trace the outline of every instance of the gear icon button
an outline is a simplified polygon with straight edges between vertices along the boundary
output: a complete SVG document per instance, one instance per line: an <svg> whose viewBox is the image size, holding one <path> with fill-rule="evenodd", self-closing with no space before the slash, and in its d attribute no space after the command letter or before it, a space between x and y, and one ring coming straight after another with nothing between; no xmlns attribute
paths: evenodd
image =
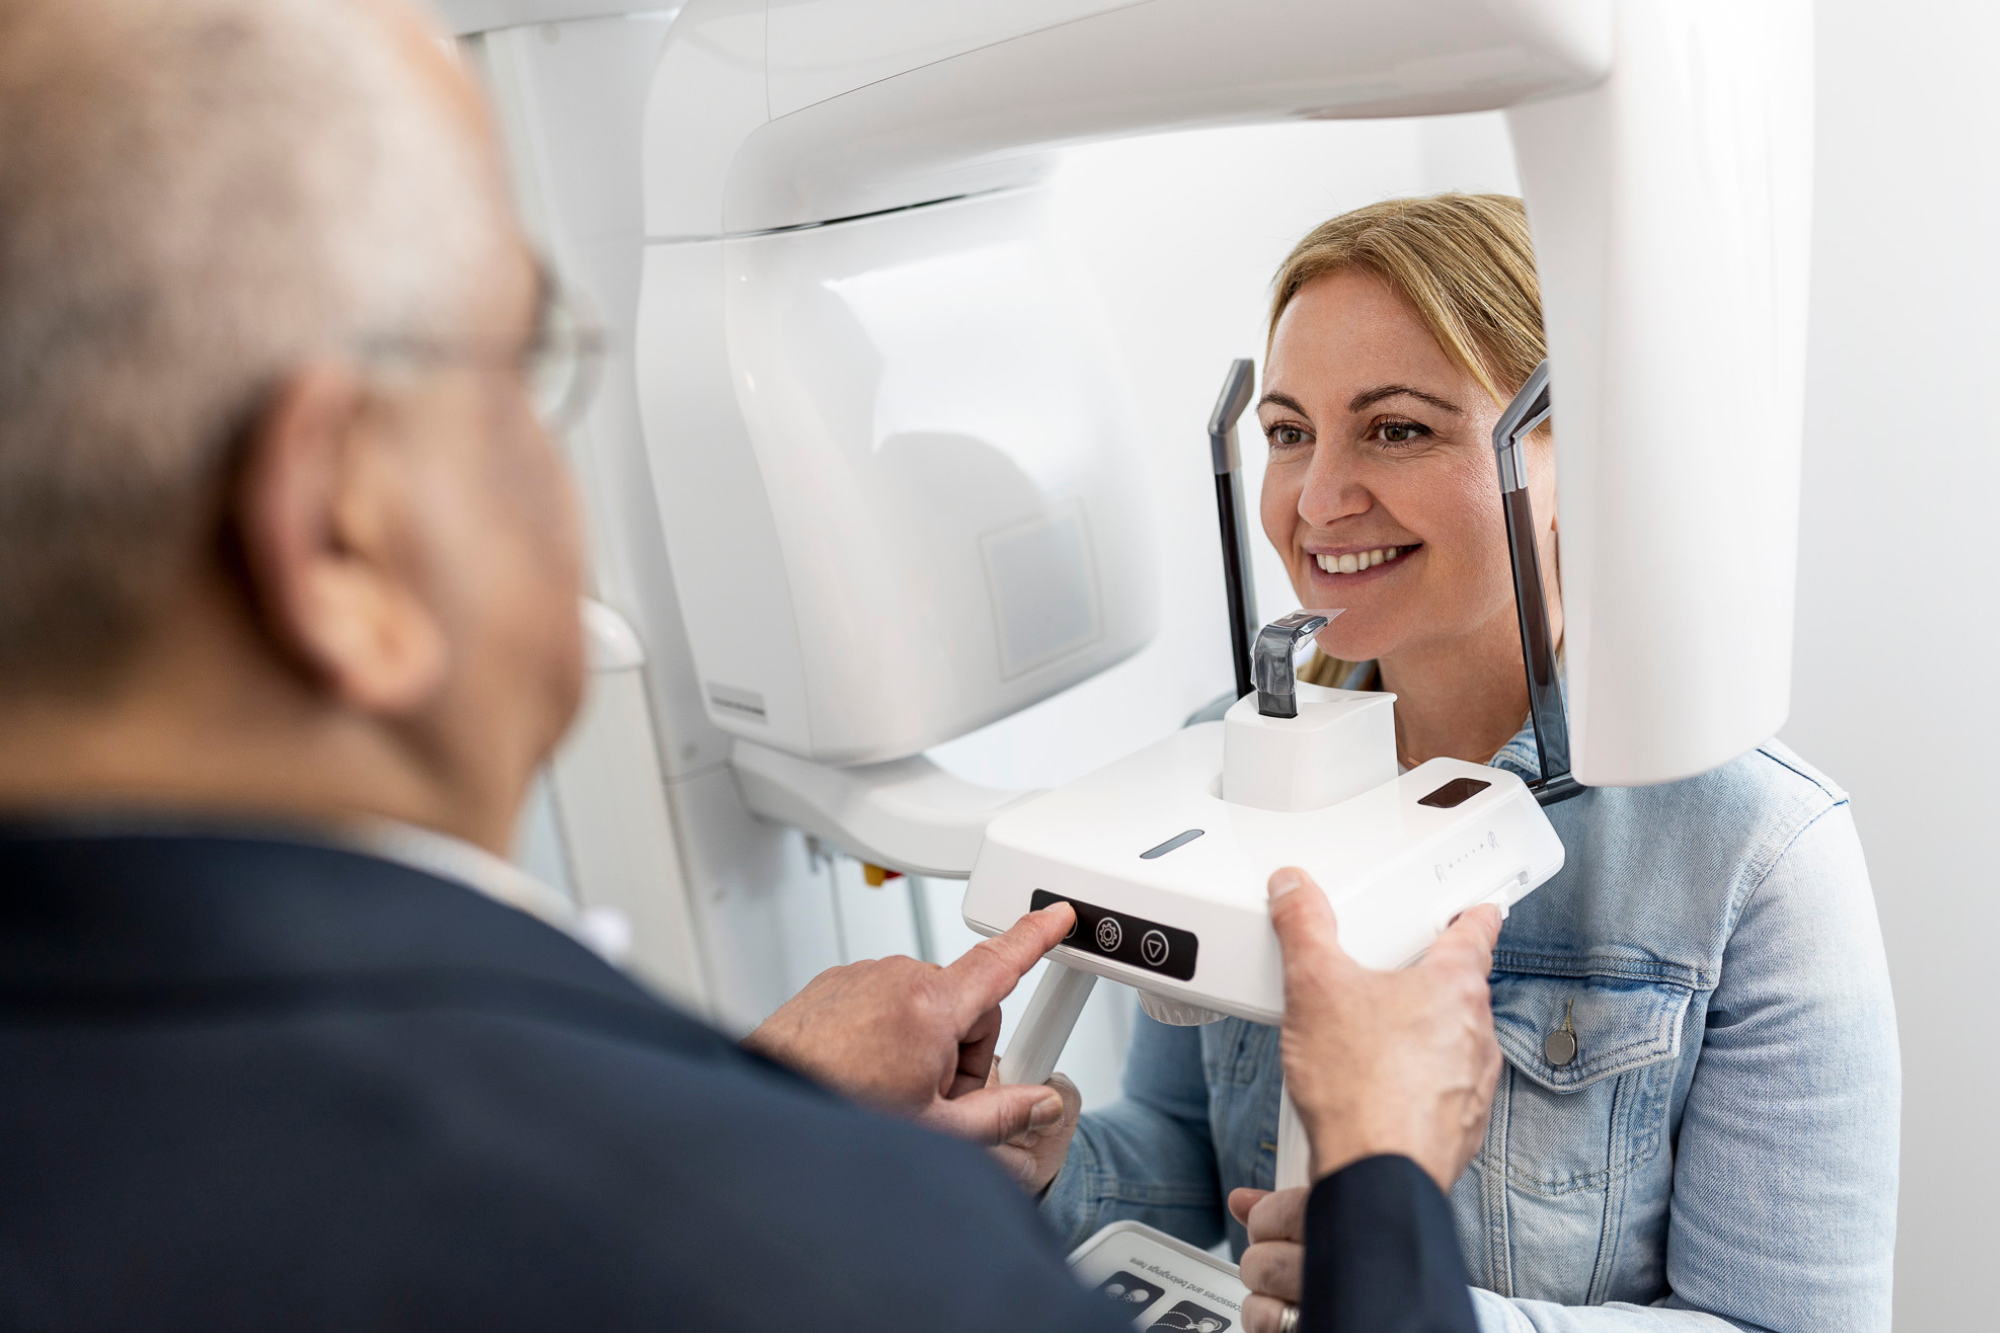
<svg viewBox="0 0 2000 1333"><path fill-rule="evenodd" d="M1096 944L1101 951L1108 954L1116 952L1122 943L1123 931L1120 923L1115 917L1107 916L1100 920L1095 930Z"/></svg>

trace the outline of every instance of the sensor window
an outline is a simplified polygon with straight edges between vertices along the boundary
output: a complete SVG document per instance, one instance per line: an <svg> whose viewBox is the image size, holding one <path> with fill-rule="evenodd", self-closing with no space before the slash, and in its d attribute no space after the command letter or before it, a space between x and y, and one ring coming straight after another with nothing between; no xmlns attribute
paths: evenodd
<svg viewBox="0 0 2000 1333"><path fill-rule="evenodd" d="M1459 776L1419 799L1418 804L1439 809L1452 809L1462 804L1473 796L1491 786L1490 782Z"/></svg>
<svg viewBox="0 0 2000 1333"><path fill-rule="evenodd" d="M1198 829L1187 830L1166 841L1159 844L1140 854L1141 859L1157 859L1185 845L1202 836L1206 830Z"/></svg>

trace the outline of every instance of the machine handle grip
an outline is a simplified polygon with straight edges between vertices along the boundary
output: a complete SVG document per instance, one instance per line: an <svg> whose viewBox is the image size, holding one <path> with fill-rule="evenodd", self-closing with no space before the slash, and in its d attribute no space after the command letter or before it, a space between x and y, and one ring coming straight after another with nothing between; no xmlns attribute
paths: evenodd
<svg viewBox="0 0 2000 1333"><path fill-rule="evenodd" d="M1096 975L1066 966L1052 959L1000 1061L1000 1078L1005 1084L1040 1084L1048 1080L1095 983Z"/></svg>

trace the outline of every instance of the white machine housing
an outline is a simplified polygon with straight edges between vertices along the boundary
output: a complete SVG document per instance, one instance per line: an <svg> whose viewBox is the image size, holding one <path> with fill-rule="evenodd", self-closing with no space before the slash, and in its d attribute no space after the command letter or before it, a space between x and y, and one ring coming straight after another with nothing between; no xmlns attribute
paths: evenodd
<svg viewBox="0 0 2000 1333"><path fill-rule="evenodd" d="M1232 803L1265 810L1304 811L1321 809L1394 780L1397 770L1394 742L1394 694L1330 689L1311 685L1295 686L1298 714L1293 718L1265 717L1258 710L1256 693L1243 696L1227 711L1222 789Z"/></svg>
<svg viewBox="0 0 2000 1333"><path fill-rule="evenodd" d="M1096 296L1052 233L1045 191L1021 188L841 224L651 246L639 314L640 385L659 505L709 714L720 727L778 751L841 765L895 761L1012 713L1126 658L1150 639L1157 614L1149 494L1121 374Z"/></svg>
<svg viewBox="0 0 2000 1333"><path fill-rule="evenodd" d="M990 822L965 895L965 920L981 933L999 934L1027 912L1059 898L1077 905L1079 925L1055 956L1068 967L1121 981L1192 1008L1275 1024L1282 1015L1281 962L1269 923L1268 878L1280 867L1300 866L1313 875L1336 909L1343 948L1368 967L1398 968L1416 959L1456 914L1484 902L1506 909L1561 870L1565 851L1527 784L1506 770L1440 758L1397 775L1389 694L1351 692L1300 684L1296 718L1260 717L1254 693L1238 701L1222 721L1194 725L1077 781L1004 810Z"/></svg>

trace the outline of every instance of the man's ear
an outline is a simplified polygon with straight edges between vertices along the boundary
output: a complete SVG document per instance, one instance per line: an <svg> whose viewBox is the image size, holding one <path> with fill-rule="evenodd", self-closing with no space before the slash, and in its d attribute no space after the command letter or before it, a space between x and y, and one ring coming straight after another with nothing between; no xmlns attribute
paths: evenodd
<svg viewBox="0 0 2000 1333"><path fill-rule="evenodd" d="M350 367L324 363L300 369L289 378L251 429L232 502L255 612L266 634L318 689L349 708L384 717L409 714L430 699L446 677L449 653L443 625L422 596L404 452L389 433L363 379Z"/></svg>

